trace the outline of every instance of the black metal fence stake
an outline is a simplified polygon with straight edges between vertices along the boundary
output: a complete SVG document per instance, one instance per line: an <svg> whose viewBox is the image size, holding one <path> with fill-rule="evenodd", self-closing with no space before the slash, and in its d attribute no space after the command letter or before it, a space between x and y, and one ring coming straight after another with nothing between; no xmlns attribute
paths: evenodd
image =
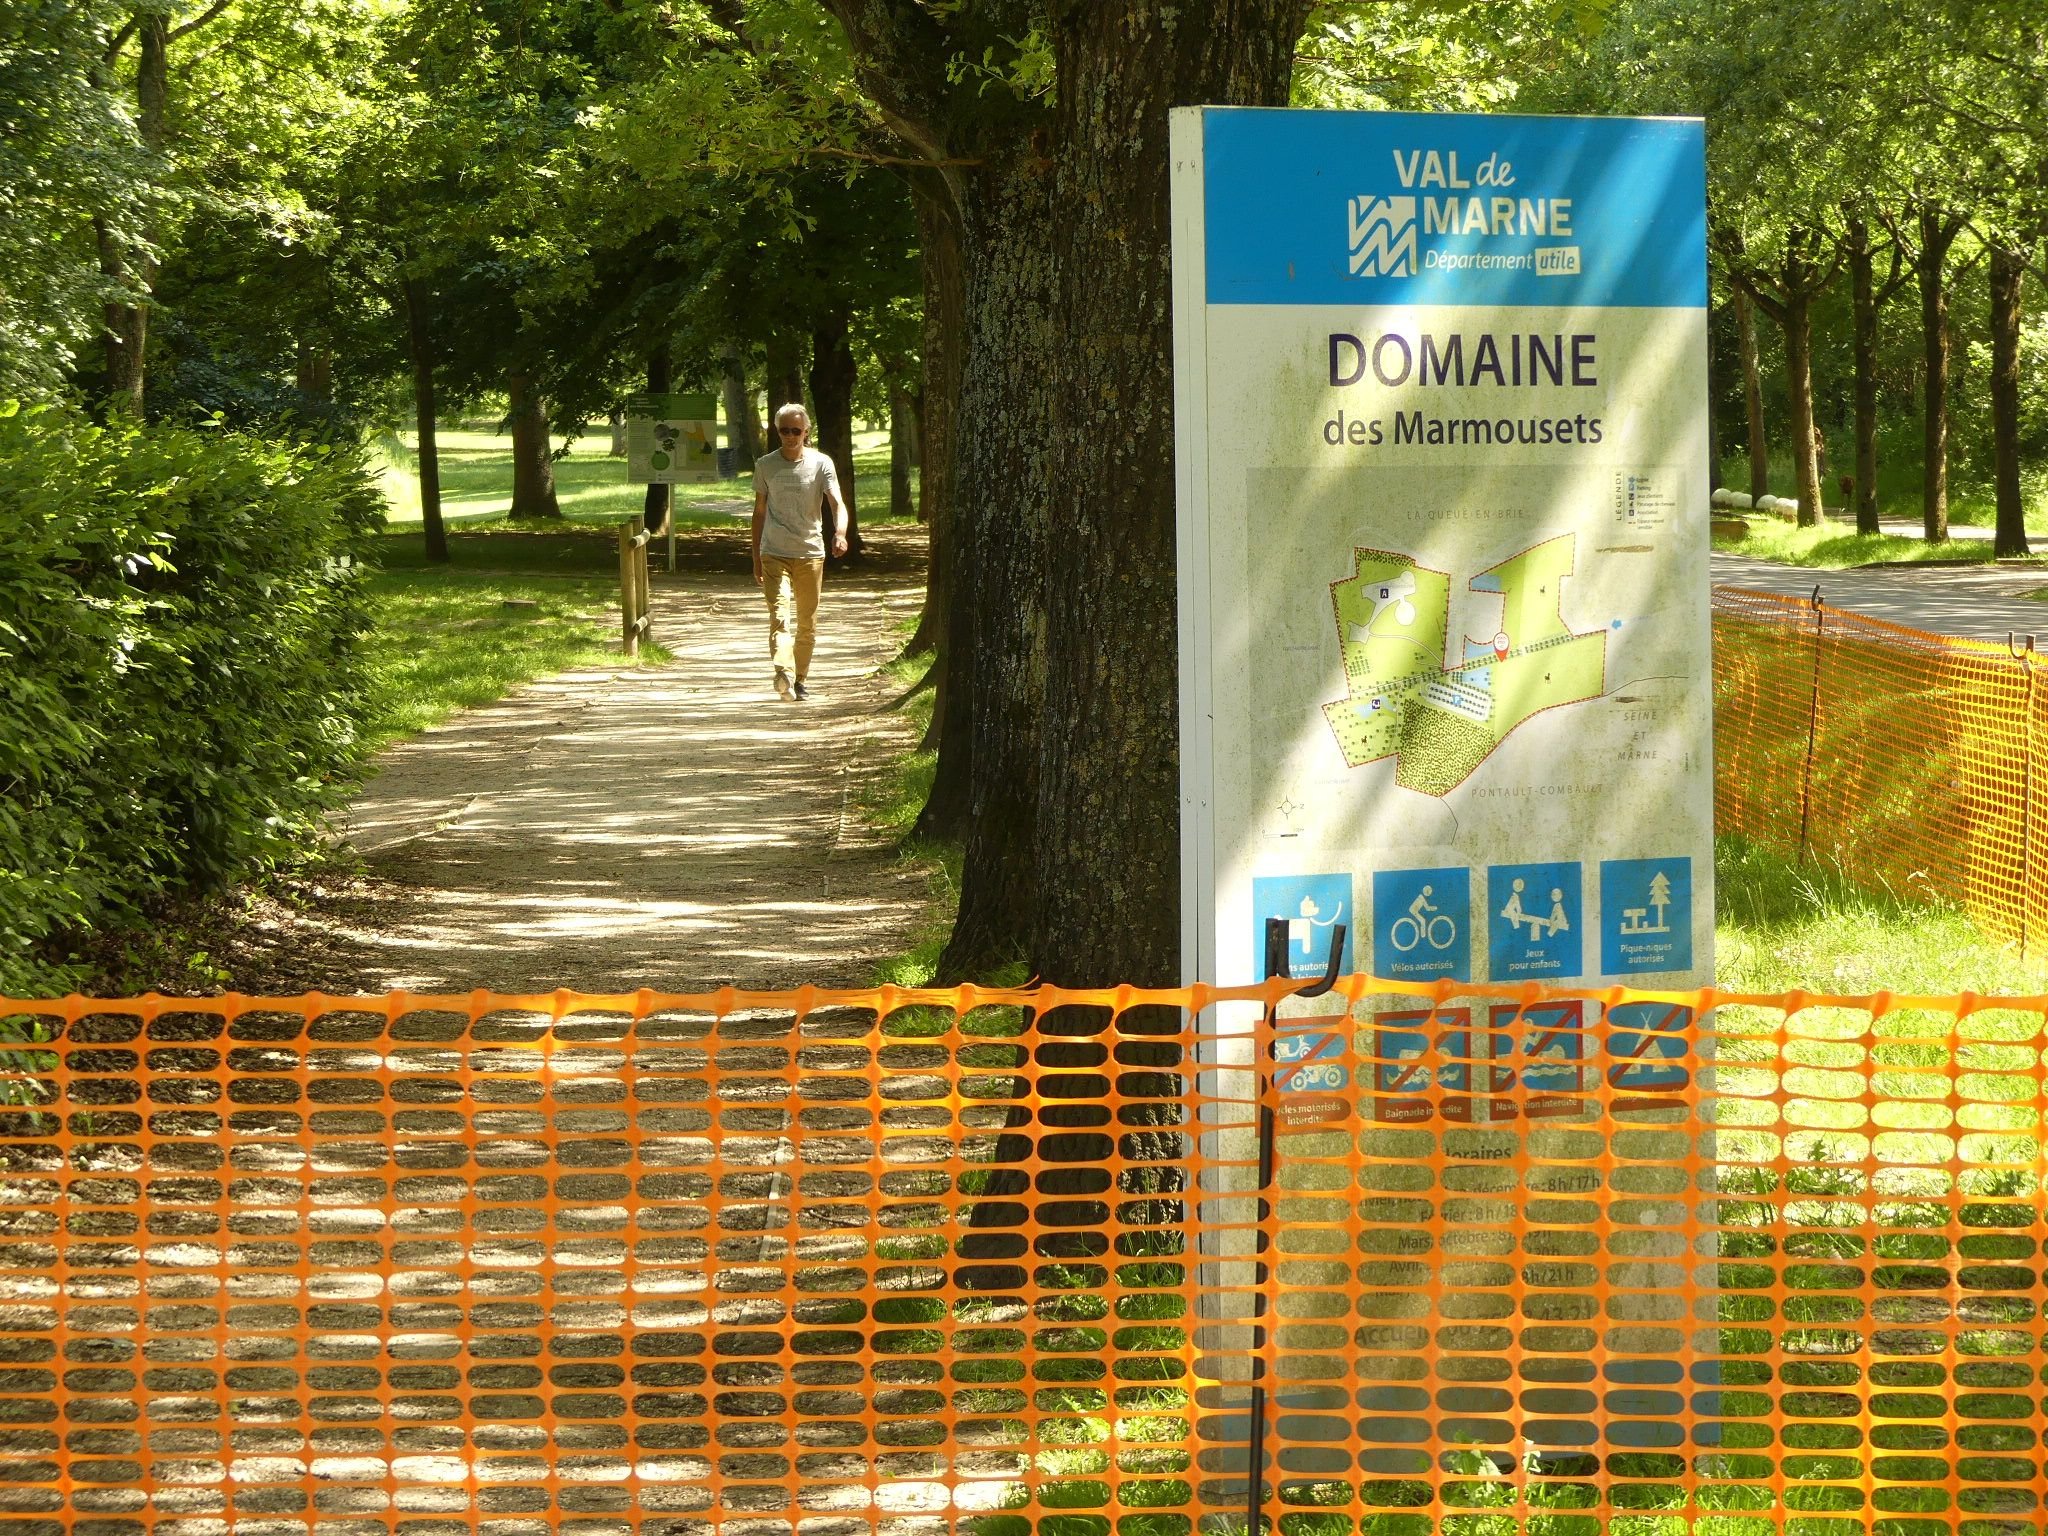
<svg viewBox="0 0 2048 1536"><path fill-rule="evenodd" d="M1799 858L1803 864L1809 855L1811 801L1820 699L1823 637L1825 614L1820 587L1816 585L1811 600L1815 621L1815 653L1809 715L1809 734L1802 774Z"/></svg>

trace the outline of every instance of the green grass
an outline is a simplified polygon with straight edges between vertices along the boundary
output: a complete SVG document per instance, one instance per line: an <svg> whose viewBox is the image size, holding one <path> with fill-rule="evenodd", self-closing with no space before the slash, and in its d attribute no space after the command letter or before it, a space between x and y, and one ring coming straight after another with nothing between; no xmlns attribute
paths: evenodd
<svg viewBox="0 0 2048 1536"><path fill-rule="evenodd" d="M465 525L501 520L510 507L512 472L510 437L472 423L437 433L444 522ZM626 460L609 456L609 430L603 427L575 439L554 466L558 497L566 521L614 523L641 513L645 486L626 481ZM420 512L414 433L384 432L373 441L372 454L393 524L417 530ZM752 505L751 476L675 486L675 521L679 527L724 526L743 521ZM887 432L855 432L856 497L863 525L889 521L889 440Z"/></svg>
<svg viewBox="0 0 2048 1536"><path fill-rule="evenodd" d="M1878 487L1879 513L1884 520L1921 521L1923 481L1917 447L1907 452L1897 451L1893 443L1880 440ZM1948 511L1951 525L1991 527L1996 518L1994 486L1952 458L1949 468ZM2023 489L2029 531L2048 531L2048 462L2022 466ZM1834 511L1843 511L1838 477L1848 470L1853 438L1845 431L1839 435L1830 431L1831 454L1822 479L1825 503ZM1794 496L1796 483L1788 447L1781 441L1775 444L1769 460L1770 491L1776 495ZM1732 489L1748 490L1748 458L1733 444L1722 458L1723 483ZM1918 425L1911 427L1917 443Z"/></svg>
<svg viewBox="0 0 2048 1536"><path fill-rule="evenodd" d="M1919 539L1887 535L1857 535L1852 525L1833 520L1819 527L1805 528L1764 515L1751 514L1746 537L1714 540L1715 551L1809 569L1841 569L1890 561L1935 561L1959 563L1987 563L1995 558L1993 542L1981 539L1954 539L1932 546Z"/></svg>
<svg viewBox="0 0 2048 1536"><path fill-rule="evenodd" d="M880 785L861 800L860 809L868 823L899 838L902 857L923 863L930 873L931 901L911 949L878 962L872 971L875 984L915 988L931 984L950 934L962 871L962 849L956 844L912 838L910 833L932 789L937 753L913 749L897 759ZM942 1009L901 1009L884 1022L884 1032L893 1037L923 1037L946 1033L955 1027L955 1015ZM964 1033L1001 1037L1020 1033L1024 1019L1019 1009L979 1008L958 1022ZM926 674L930 657L898 658L882 674L899 692L909 692ZM901 706L922 737L932 717L936 694L929 689L911 693ZM1030 979L1023 962L1013 962L980 979L989 986L1024 986ZM914 616L898 626L906 643L919 622Z"/></svg>
<svg viewBox="0 0 2048 1536"><path fill-rule="evenodd" d="M936 768L936 752L914 750L898 760L879 790L864 800L861 807L871 824L900 836L907 836L929 796ZM926 677L931 661L929 654L893 660L882 672L883 679L900 694L909 694L900 707L922 737L931 722L936 696L934 689L926 688L911 692ZM897 625L900 638L906 643L918 624L914 617Z"/></svg>
<svg viewBox="0 0 2048 1536"><path fill-rule="evenodd" d="M931 868L931 903L911 950L878 962L874 970L875 984L914 987L930 983L948 937L959 886L962 853L959 847L911 839L911 831L929 795L936 768L936 752L913 749L897 759L881 782L860 800L860 811L869 824L898 838L904 857L924 862ZM924 677L930 664L929 655L897 659L882 670L883 679L900 693L910 694L900 707L922 737L932 718L936 694L930 689L909 693ZM952 1026L951 1015L922 1016L923 1011L905 1010L890 1020L892 1033L938 1033ZM897 626L906 643L917 625L915 616Z"/></svg>
<svg viewBox="0 0 2048 1536"><path fill-rule="evenodd" d="M623 662L617 646L617 582L593 578L511 575L443 568L429 571L386 570L369 585L376 625L364 643L372 679L374 713L365 730L373 750L426 729L460 709L489 703L529 680L575 666ZM643 660L665 663L670 653L650 643L642 648ZM535 608L507 608L507 601L531 601Z"/></svg>
<svg viewBox="0 0 2048 1536"><path fill-rule="evenodd" d="M385 573L464 572L478 574L579 577L610 582L611 600L616 607L619 565L616 524L537 524L495 518L449 531L450 564L438 567L427 560L417 525L389 528L377 542L373 557ZM655 557L659 569L659 545Z"/></svg>
<svg viewBox="0 0 2048 1536"><path fill-rule="evenodd" d="M1732 835L1716 840L1716 984L1724 989L1776 993L1798 989L1858 995L1879 991L1948 996L1966 991L2030 994L2048 987L2048 968L2041 953L2023 962L2014 947L1986 939L1959 908L1899 900L1890 894L1861 889L1819 863L1798 864Z"/></svg>

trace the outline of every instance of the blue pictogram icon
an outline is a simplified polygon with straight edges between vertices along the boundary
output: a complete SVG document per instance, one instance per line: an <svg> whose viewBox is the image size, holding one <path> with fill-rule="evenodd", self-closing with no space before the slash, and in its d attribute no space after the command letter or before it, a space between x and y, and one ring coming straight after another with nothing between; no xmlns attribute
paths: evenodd
<svg viewBox="0 0 2048 1536"><path fill-rule="evenodd" d="M1584 968L1582 869L1578 862L1491 866L1487 884L1489 979L1495 982L1582 976Z"/></svg>
<svg viewBox="0 0 2048 1536"><path fill-rule="evenodd" d="M1687 971L1692 968L1693 944L1692 866L1689 856L1658 859L1610 860L1601 863L1602 972L1609 975Z"/></svg>
<svg viewBox="0 0 2048 1536"><path fill-rule="evenodd" d="M1374 973L1390 979L1470 979L1470 871L1463 868L1375 871L1373 893Z"/></svg>
<svg viewBox="0 0 2048 1536"><path fill-rule="evenodd" d="M1253 877L1254 979L1262 979L1267 920L1277 918L1288 922L1287 973L1294 978L1320 977L1326 969L1331 935L1336 925L1343 924L1347 929L1340 961L1340 974L1354 971L1352 935L1357 928L1350 873L1335 873L1295 876Z"/></svg>

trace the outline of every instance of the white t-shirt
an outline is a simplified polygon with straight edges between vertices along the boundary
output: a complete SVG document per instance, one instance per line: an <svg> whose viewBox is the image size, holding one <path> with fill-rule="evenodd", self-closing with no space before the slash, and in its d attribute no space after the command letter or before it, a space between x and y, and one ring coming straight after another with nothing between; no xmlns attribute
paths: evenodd
<svg viewBox="0 0 2048 1536"><path fill-rule="evenodd" d="M762 553L785 559L823 559L826 554L821 517L827 489L835 502L843 504L832 458L815 448L805 447L797 460L788 460L778 449L756 460L754 482L757 494L766 493L766 515L761 544Z"/></svg>

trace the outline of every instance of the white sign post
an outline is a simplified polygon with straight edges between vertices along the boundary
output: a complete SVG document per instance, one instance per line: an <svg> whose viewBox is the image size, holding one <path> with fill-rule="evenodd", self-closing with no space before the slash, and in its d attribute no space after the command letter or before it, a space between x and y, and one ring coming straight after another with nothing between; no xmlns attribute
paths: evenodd
<svg viewBox="0 0 2048 1536"><path fill-rule="evenodd" d="M1336 925L1349 929L1344 966L1388 978L1693 988L1710 978L1713 910L1704 145L1699 121L1185 109L1173 119L1185 973L1224 986L1261 979L1266 920L1286 919L1293 973L1321 974Z"/></svg>

